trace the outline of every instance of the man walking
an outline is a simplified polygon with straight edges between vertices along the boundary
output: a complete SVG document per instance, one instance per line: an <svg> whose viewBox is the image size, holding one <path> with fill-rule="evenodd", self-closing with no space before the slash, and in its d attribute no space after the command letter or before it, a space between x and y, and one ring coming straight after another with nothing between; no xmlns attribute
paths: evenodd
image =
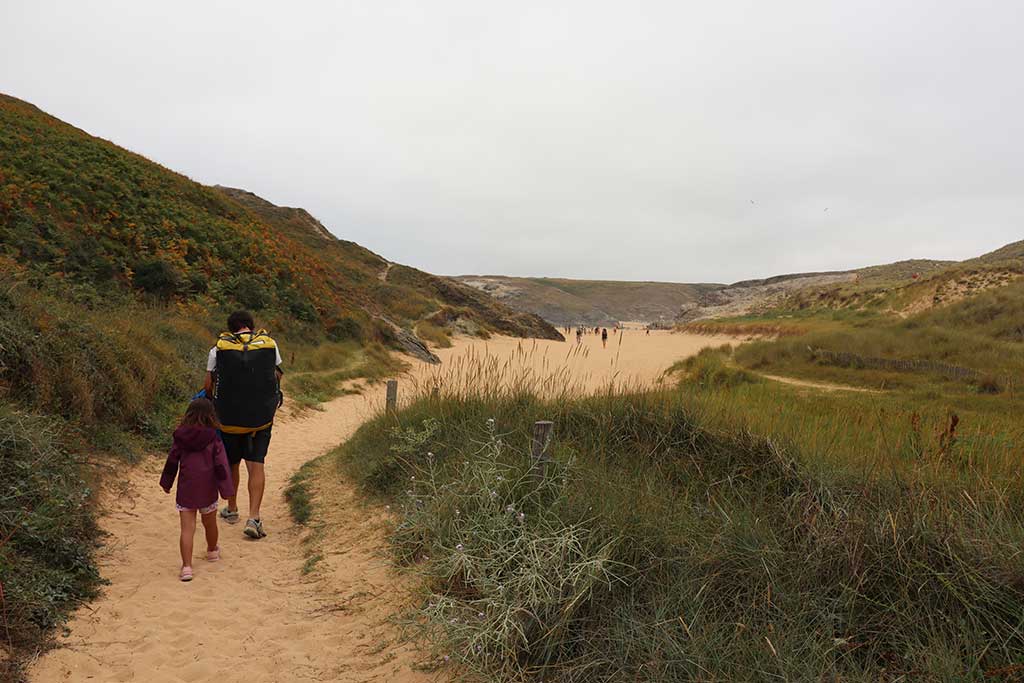
<svg viewBox="0 0 1024 683"><path fill-rule="evenodd" d="M249 514L244 530L245 535L256 540L267 536L261 517L260 508L265 488L265 460L271 438L274 415L281 402L280 382L282 358L276 342L263 330L255 330L254 318L248 311L236 311L228 317L228 332L221 334L208 356L205 388L208 396L213 396L235 488L234 494L219 514L226 522L233 524L239 521L237 498L240 462L245 461L248 478Z"/></svg>

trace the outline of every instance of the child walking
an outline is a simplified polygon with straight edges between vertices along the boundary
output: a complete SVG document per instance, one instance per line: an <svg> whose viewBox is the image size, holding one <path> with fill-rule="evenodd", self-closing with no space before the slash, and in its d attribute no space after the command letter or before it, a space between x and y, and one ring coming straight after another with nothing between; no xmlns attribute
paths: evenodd
<svg viewBox="0 0 1024 683"><path fill-rule="evenodd" d="M226 499L235 492L224 447L218 433L219 425L213 403L205 398L197 398L190 403L180 425L173 434L173 443L161 476L160 485L168 494L177 474L176 508L179 512L181 529L180 548L182 563L180 579L186 582L193 579L192 558L197 511L201 517L207 545L206 560L213 562L220 560L217 520L218 493Z"/></svg>

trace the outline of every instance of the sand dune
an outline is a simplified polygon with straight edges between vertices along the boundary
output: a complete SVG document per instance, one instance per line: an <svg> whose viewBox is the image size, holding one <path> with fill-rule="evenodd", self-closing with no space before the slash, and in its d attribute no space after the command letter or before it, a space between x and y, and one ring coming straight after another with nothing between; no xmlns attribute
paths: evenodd
<svg viewBox="0 0 1024 683"><path fill-rule="evenodd" d="M77 612L57 647L30 667L31 680L37 683L64 681L212 681L248 683L287 681L425 681L437 678L416 669L417 653L399 642L398 632L389 620L403 606L410 579L392 568L384 558L386 512L360 503L352 486L341 479L321 483L322 512L332 525L325 559L312 575L304 575L303 528L291 523L282 492L289 477L305 462L332 449L382 406L383 388L371 387L365 396L344 396L299 417L286 415L276 425L268 463L268 489L263 515L271 535L257 543L243 538L240 526L220 525L224 561L211 565L200 558L205 548L200 537L196 541L195 580L189 584L178 582L177 519L172 500L157 485L163 457L156 455L131 472L128 481L107 488L102 526L110 535L102 560L102 575L111 583L100 598ZM726 339L659 332L626 331L624 338L612 337L606 350L594 334L584 338L584 348L573 351L575 343L508 339L462 340L439 354L451 365L467 354L506 356L527 345L534 351L526 356L540 374L567 366L591 388L604 386L613 378L654 382L671 362ZM418 364L411 372L422 379L434 370Z"/></svg>

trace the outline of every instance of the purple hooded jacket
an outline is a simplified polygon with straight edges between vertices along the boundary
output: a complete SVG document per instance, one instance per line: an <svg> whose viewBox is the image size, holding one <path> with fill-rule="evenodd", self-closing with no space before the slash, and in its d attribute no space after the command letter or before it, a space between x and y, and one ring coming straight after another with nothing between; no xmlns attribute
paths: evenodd
<svg viewBox="0 0 1024 683"><path fill-rule="evenodd" d="M173 434L173 444L164 467L160 481L161 488L169 490L178 474L176 501L179 506L189 509L196 509L208 506L217 502L219 493L224 499L234 494L234 489L223 444L216 430L208 427L194 426L179 426Z"/></svg>

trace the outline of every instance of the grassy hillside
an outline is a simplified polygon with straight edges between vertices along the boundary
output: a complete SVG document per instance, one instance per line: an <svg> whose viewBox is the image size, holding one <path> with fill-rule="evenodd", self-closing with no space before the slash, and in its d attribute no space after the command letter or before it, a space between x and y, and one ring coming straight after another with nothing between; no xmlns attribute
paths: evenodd
<svg viewBox="0 0 1024 683"><path fill-rule="evenodd" d="M947 269L956 265L956 262L924 259L914 259L877 266L871 266L854 270L860 282L873 283L898 283L910 281L917 277L927 276Z"/></svg>
<svg viewBox="0 0 1024 683"><path fill-rule="evenodd" d="M826 381L880 390L914 391L951 400L961 395L971 402L981 393L1003 395L1002 406L1017 397L1021 389L1020 378L1024 369L1024 353L1020 323L1014 318L1024 310L1024 286L1019 282L948 307L935 308L907 319L867 314L845 317L806 319L805 333L773 341L758 341L737 350L737 361L744 367L761 372L815 381ZM891 361L915 361L924 366L916 369L900 369Z"/></svg>
<svg viewBox="0 0 1024 683"><path fill-rule="evenodd" d="M1019 241L1007 245L999 249L972 260L964 263L971 266L978 265L1006 264L1008 262L1019 262L1024 259L1024 241Z"/></svg>
<svg viewBox="0 0 1024 683"><path fill-rule="evenodd" d="M932 275L890 285L849 283L797 292L775 308L757 315L682 326L692 331L746 333L776 337L743 346L736 352L736 361L749 370L815 381L828 381L874 389L912 391L946 397L971 396L984 392L1004 395L1003 405L1017 395L1024 366L1024 260L1004 256L978 259L942 269ZM1002 254L1015 254L1013 244ZM916 362L918 367L906 367L907 362Z"/></svg>
<svg viewBox="0 0 1024 683"><path fill-rule="evenodd" d="M1008 284L1024 274L1024 258L990 259L982 257L939 269L929 274L916 274L902 279L867 279L821 287L809 287L796 292L763 313L775 315L798 311L803 313L828 310L869 311L906 317L933 307L947 305Z"/></svg>
<svg viewBox="0 0 1024 683"><path fill-rule="evenodd" d="M278 208L253 196L201 186L142 157L87 134L13 98L0 95L0 250L26 267L32 283L69 293L85 305L107 302L113 296L190 304L205 310L241 305L256 311L275 328L296 322L336 340L346 338L389 340L388 328L379 323L382 316L409 330L422 318L446 307L487 329L554 338L557 332L536 318L511 312L478 293L420 272L415 287L382 278L386 261L355 244L335 239L304 211Z"/></svg>

